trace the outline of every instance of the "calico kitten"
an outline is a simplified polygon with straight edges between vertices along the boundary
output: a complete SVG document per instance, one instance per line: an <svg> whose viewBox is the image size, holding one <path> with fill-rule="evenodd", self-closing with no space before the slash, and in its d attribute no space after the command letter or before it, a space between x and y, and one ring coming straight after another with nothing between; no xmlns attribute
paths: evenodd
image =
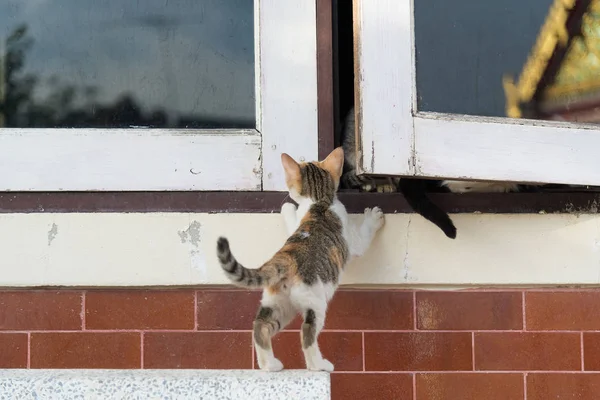
<svg viewBox="0 0 600 400"><path fill-rule="evenodd" d="M380 208L366 209L360 226L350 225L345 207L337 198L336 193L343 167L344 155L342 148L337 148L323 162L298 163L285 153L281 156L290 197L298 204L298 208L290 203L283 204L281 212L290 236L278 252L258 269L248 269L238 263L232 254L227 239L220 237L217 244L217 253L220 264L230 280L238 286L264 288L260 307L254 321L253 336L258 362L261 369L269 371L280 371L284 366L273 354L271 338L291 321L300 312L304 319L301 329L301 341L307 368L311 370L333 371L335 366L321 355L318 344L318 336L324 325L327 306L339 284L340 276L351 257L363 255L370 245L376 233L384 225L384 216Z"/></svg>
<svg viewBox="0 0 600 400"><path fill-rule="evenodd" d="M399 190L404 196L410 207L417 213L436 225L444 232L447 237L454 239L456 236L456 228L447 213L432 202L427 195L427 187L433 185L438 185L439 183L435 181L419 179L397 178L384 178L384 180L356 175L356 142L355 119L354 107L346 116L342 137L342 146L344 150L345 158L345 171L342 177L342 187L348 189L354 189L358 188L364 191L369 192L375 189L379 192L395 192Z"/></svg>

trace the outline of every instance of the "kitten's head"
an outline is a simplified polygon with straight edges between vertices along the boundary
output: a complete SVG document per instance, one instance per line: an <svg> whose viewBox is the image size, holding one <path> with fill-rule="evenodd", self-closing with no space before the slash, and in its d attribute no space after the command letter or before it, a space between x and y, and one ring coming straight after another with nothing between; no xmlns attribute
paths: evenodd
<svg viewBox="0 0 600 400"><path fill-rule="evenodd" d="M294 201L299 202L303 199L310 199L315 202L318 201L332 201L338 188L344 162L344 155L342 147L338 147L329 154L325 160L318 162L297 163L294 159L284 152L281 157L285 173L286 182L290 196Z"/></svg>

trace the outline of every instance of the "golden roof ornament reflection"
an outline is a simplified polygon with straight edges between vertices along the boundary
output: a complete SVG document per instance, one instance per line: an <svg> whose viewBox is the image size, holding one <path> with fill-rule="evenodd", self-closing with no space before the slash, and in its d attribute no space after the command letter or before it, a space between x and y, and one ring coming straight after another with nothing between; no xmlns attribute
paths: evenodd
<svg viewBox="0 0 600 400"><path fill-rule="evenodd" d="M517 82L510 76L503 76L503 83L506 99L506 115L515 118L527 117L532 118L553 118L552 114L564 109L568 110L576 103L586 100L589 95L596 94L600 95L600 0L555 0L541 29Z"/></svg>
<svg viewBox="0 0 600 400"><path fill-rule="evenodd" d="M574 37L571 42L560 68L554 79L553 83L544 89L543 98L548 99L558 98L572 94L582 94L591 90L596 90L600 88L600 1L592 1L587 11L582 17L581 32L581 36Z"/></svg>

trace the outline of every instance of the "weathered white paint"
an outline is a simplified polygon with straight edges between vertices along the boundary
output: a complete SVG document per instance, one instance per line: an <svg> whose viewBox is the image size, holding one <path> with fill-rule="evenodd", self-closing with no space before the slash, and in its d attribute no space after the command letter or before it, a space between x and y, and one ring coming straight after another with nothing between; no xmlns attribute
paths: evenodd
<svg viewBox="0 0 600 400"><path fill-rule="evenodd" d="M476 117L460 115L411 112L407 105L412 105L417 96L414 69L414 10L410 1L382 0L354 0L361 13L361 28L356 32L360 45L354 52L361 62L356 101L363 105L363 122L360 130L366 150L363 154L364 170L369 173L481 180L600 185L600 158L597 153L600 146L599 125L585 125L551 121L516 120L505 118ZM411 129L399 139L398 128ZM407 165L415 165L414 170L407 169Z"/></svg>
<svg viewBox="0 0 600 400"><path fill-rule="evenodd" d="M0 215L0 285L9 287L51 285L106 286L220 284L228 283L217 262L215 254L217 236L224 235L230 239L232 249L238 260L248 267L258 267L282 245L287 236L282 216L278 214L194 214L172 213L118 214L4 214ZM408 285L415 287L430 285L458 286L471 285L600 285L600 214L583 215L567 214L534 215L462 214L452 216L458 229L457 240L448 240L439 229L419 216L412 214L387 214L385 225L364 258L351 263L342 283L353 285Z"/></svg>
<svg viewBox="0 0 600 400"><path fill-rule="evenodd" d="M589 125L580 125L576 127L572 124L560 123L537 123L533 121L511 120L496 118L461 117L436 114L419 114L415 119L415 141L416 167L418 175L438 177L455 177L488 180L593 185L600 185L600 132Z"/></svg>
<svg viewBox="0 0 600 400"><path fill-rule="evenodd" d="M120 190L124 191L149 190L260 190L261 183L260 162L261 137L251 131L244 133L207 133L200 135L190 132L157 131L146 129L114 130L30 129L11 129L0 133L0 190L21 191L33 190L42 191L67 190Z"/></svg>
<svg viewBox="0 0 600 400"><path fill-rule="evenodd" d="M256 21L257 130L243 131L139 129L114 130L110 129L0 129L0 191L33 190L37 191L88 190L260 190L263 185L266 191L284 189L279 154L284 151L306 159L315 159L317 154L316 19L315 1L294 2L275 0L256 0Z"/></svg>
<svg viewBox="0 0 600 400"><path fill-rule="evenodd" d="M260 0L254 0L254 24L255 44L254 48L255 82L255 93L256 129L260 133L262 130L262 87L261 76L262 72L261 57L261 28L260 23L261 19L260 10Z"/></svg>
<svg viewBox="0 0 600 400"><path fill-rule="evenodd" d="M356 97L356 126L361 154L358 158L362 172L377 173L381 171L402 175L412 175L414 171L411 158L413 138L412 105L412 89L414 69L411 54L412 45L410 20L411 16L411 5L409 1L382 0L354 0L355 35Z"/></svg>
<svg viewBox="0 0 600 400"><path fill-rule="evenodd" d="M286 152L296 159L309 161L317 159L318 151L317 81L316 72L316 1L306 1L260 0L261 11L259 24L263 40L261 46L261 63L262 121L261 130L263 137L263 190L286 190L284 177L280 159L282 152Z"/></svg>

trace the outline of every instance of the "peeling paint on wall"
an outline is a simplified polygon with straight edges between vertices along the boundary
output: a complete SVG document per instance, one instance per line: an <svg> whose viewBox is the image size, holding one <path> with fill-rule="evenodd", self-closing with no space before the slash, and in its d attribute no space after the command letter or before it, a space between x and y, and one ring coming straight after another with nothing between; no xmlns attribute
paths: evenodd
<svg viewBox="0 0 600 400"><path fill-rule="evenodd" d="M53 241L56 237L58 232L58 227L56 223L52 223L50 230L48 232L48 246L50 246Z"/></svg>
<svg viewBox="0 0 600 400"><path fill-rule="evenodd" d="M179 236L182 244L186 244L189 246L190 264L190 268L198 273L203 281L208 275L206 259L205 255L201 247L202 235L202 224L197 221L191 221L187 229L186 230L178 231Z"/></svg>
<svg viewBox="0 0 600 400"><path fill-rule="evenodd" d="M402 271L403 281L408 283L411 279L410 275L411 271L409 261L409 251L410 231L410 227L412 219L412 215L409 215L406 228L405 247L405 254L403 260Z"/></svg>
<svg viewBox="0 0 600 400"><path fill-rule="evenodd" d="M191 244L194 248L199 248L201 240L201 229L202 225L197 221L192 221L189 225L187 229L182 231L178 231L178 234L183 244L187 243Z"/></svg>

